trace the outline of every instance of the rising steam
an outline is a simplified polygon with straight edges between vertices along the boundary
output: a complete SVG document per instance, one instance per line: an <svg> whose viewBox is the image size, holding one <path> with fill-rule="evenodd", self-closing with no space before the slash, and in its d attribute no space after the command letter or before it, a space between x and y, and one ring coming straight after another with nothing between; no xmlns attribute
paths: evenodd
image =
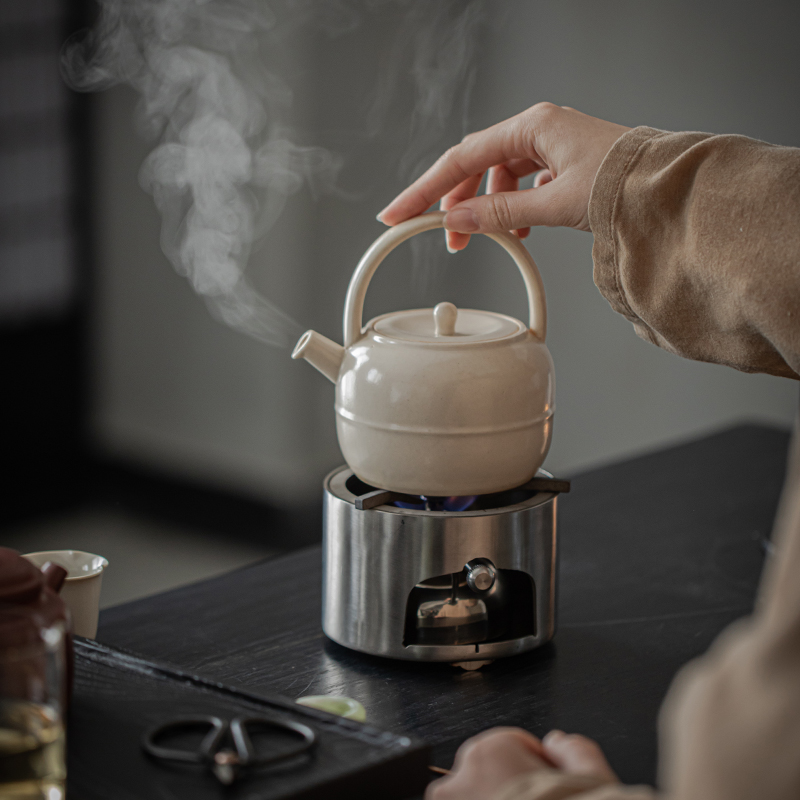
<svg viewBox="0 0 800 800"><path fill-rule="evenodd" d="M266 66L261 48L285 25L312 21L337 37L358 27L363 14L380 6L409 6L386 72L364 126L368 136L379 137L397 81L410 74L416 90L416 104L410 119L412 139L400 166L404 178L411 178L445 146L441 136L454 114L464 116L473 74L474 31L480 16L479 0L353 0L117 0L99 0L100 14L94 29L71 38L64 48L63 71L68 84L79 91L92 91L127 83L140 94L139 125L144 134L159 141L142 166L139 182L151 193L162 216L161 246L178 272L186 276L216 314L233 327L272 345L292 346L303 328L253 289L244 273L253 245L263 238L282 212L288 198L306 185L316 197L336 191L342 159L324 148L300 146L287 122L292 97L288 85Z"/></svg>
<svg viewBox="0 0 800 800"><path fill-rule="evenodd" d="M399 95L411 95L411 107L406 110L408 121L407 128L402 128L408 142L399 160L398 175L403 186L412 182L423 173L446 148L469 132L468 117L471 97L477 73L477 47L481 30L486 24L484 0L438 0L434 2L415 2L411 1L407 13L394 38L394 42L379 78L375 100L367 115L367 130L371 136L381 136ZM413 262L413 278L418 295L425 295L438 267L442 267L446 259L441 236L417 236L410 240ZM410 84L411 92L403 92L403 83Z"/></svg>

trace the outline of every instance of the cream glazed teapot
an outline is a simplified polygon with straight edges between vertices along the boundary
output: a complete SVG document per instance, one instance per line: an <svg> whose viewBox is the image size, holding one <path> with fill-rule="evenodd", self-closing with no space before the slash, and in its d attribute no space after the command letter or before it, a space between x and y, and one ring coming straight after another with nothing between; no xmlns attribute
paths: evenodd
<svg viewBox="0 0 800 800"><path fill-rule="evenodd" d="M378 266L396 246L420 232L443 227L444 212L432 212L403 222L383 233L364 254L351 279L344 304L344 347L313 331L307 331L297 343L291 358L304 358L337 385L335 407L338 439L345 461L362 481L380 489L425 496L479 495L511 489L533 478L546 456L551 439L554 408L554 367L546 344L546 304L542 281L534 260L518 238L509 233L487 234L510 254L522 274L527 292L530 319L528 324L495 312L456 308L452 303L440 303L433 309L408 310L379 315L362 328L362 313L367 287Z"/></svg>

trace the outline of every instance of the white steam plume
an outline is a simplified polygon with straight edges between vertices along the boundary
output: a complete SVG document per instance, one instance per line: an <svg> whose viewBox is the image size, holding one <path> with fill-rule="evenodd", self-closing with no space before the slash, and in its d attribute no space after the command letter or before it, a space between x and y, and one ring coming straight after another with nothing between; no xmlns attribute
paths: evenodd
<svg viewBox="0 0 800 800"><path fill-rule="evenodd" d="M413 179L456 137L467 131L466 115L474 77L477 36L483 17L483 0L98 0L100 13L94 29L74 36L64 48L63 71L68 84L79 91L92 91L127 83L140 94L139 125L145 135L160 141L141 167L140 182L153 196L162 217L161 246L177 271L187 277L215 314L231 326L272 345L292 346L303 328L253 288L244 273L253 245L263 238L281 214L288 198L306 185L315 198L336 191L342 159L322 147L299 146L287 122L292 99L290 87L266 66L261 47L278 43L284 31L302 25L323 29L330 37L346 39L371 14L401 11L402 18L377 80L375 99L364 121L356 121L354 133L386 149L386 138L400 134L404 139L398 171L403 184ZM430 239L412 239L417 283L425 283L438 254ZM413 97L411 108L397 106L400 94Z"/></svg>
<svg viewBox="0 0 800 800"><path fill-rule="evenodd" d="M271 345L293 345L303 328L251 287L244 273L253 243L275 223L287 199L307 182L316 196L333 190L341 161L323 148L294 145L283 121L291 101L291 91L277 76L266 69L258 53L259 37L277 24L272 6L261 0L100 0L100 15L94 30L74 37L64 48L64 74L71 87L88 92L125 82L141 94L139 113L142 130L161 141L141 167L140 182L152 195L162 215L162 247L178 272L184 275L226 323Z"/></svg>
<svg viewBox="0 0 800 800"><path fill-rule="evenodd" d="M413 181L439 156L447 134L467 134L469 105L477 71L476 52L479 32L485 21L484 0L438 0L434 2L412 2L407 15L397 32L374 103L368 114L367 124L371 133L377 133L397 93L397 84L406 76L412 79L414 94L414 105L410 113L409 144L399 163L399 177L405 182Z"/></svg>
<svg viewBox="0 0 800 800"><path fill-rule="evenodd" d="M449 146L469 132L469 108L477 73L477 52L480 34L486 30L487 18L484 0L436 0L436 2L412 2L405 18L399 27L380 78L375 100L367 115L367 130L374 136L381 131L402 82L410 80L414 99L407 126L408 143L398 164L398 175L404 185L413 182ZM425 294L437 266L443 266L445 259L441 238L424 236L411 239L415 282L418 293Z"/></svg>

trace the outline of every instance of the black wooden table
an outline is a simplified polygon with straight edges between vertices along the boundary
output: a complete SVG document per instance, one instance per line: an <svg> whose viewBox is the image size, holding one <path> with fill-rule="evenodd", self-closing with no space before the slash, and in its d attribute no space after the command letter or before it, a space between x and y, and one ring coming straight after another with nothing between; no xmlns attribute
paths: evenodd
<svg viewBox="0 0 800 800"><path fill-rule="evenodd" d="M623 781L654 783L656 763L656 721L658 709L676 670L703 651L726 625L751 611L784 473L788 433L760 426L740 426L715 435L574 477L571 493L558 502L561 555L559 623L555 641L541 650L496 662L474 673L448 666L399 662L353 653L325 639L320 627L320 549L310 548L184 588L103 611L97 639L247 690L292 698L313 694L345 694L364 703L370 723L387 730L414 734L434 744L434 762L449 767L455 748L466 738L492 725L519 725L541 736L553 727L584 733L599 740Z"/></svg>

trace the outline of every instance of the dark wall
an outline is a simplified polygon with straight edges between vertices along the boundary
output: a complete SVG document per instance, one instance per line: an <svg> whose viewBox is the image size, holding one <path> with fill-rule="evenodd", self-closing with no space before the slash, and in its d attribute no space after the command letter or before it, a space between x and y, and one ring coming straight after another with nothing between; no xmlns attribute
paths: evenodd
<svg viewBox="0 0 800 800"><path fill-rule="evenodd" d="M67 91L59 75L59 51L66 34L86 23L85 3L66 0L31 0L25 3L4 3L0 8L0 362L2 366L4 407L0 430L4 467L3 503L0 509L0 524L76 505L83 491L86 461L85 433L88 408L86 312L91 253L88 244L89 199L87 186L89 127L87 99Z"/></svg>

